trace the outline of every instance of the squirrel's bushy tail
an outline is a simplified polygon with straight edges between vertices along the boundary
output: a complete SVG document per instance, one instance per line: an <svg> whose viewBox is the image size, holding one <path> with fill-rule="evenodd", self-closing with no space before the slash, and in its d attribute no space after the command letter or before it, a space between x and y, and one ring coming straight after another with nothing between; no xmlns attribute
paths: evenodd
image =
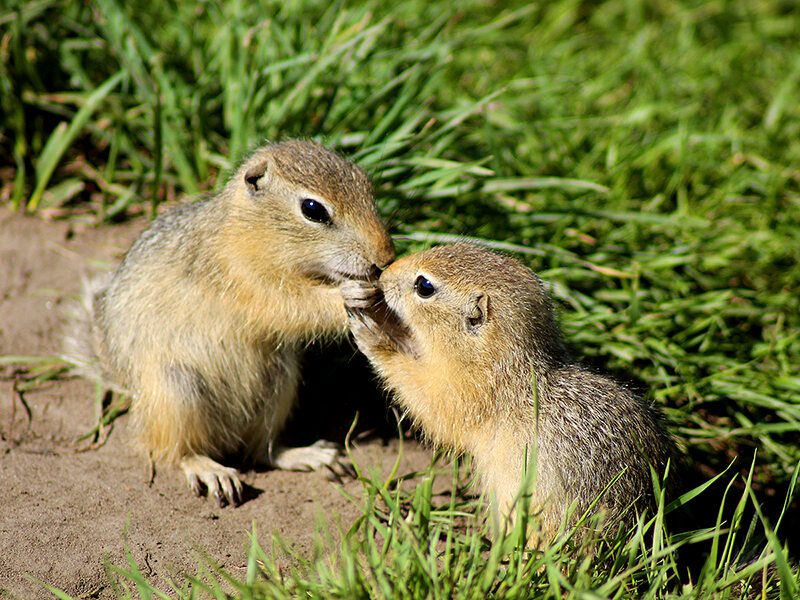
<svg viewBox="0 0 800 600"><path fill-rule="evenodd" d="M104 337L99 325L97 310L98 301L108 287L113 276L113 272L102 272L84 279L81 296L67 312L68 322L66 330L61 358L71 365L74 373L100 383L118 392L126 393L124 384L109 363Z"/></svg>

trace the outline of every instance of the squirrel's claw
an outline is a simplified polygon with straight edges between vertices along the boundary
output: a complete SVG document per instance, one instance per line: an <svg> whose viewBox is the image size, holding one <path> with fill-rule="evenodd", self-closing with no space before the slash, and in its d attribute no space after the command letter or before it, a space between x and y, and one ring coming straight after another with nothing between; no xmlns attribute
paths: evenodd
<svg viewBox="0 0 800 600"><path fill-rule="evenodd" d="M373 284L364 281L354 280L347 280L340 285L339 289L348 312L353 309L367 309L373 306L380 298L381 294L380 289Z"/></svg>
<svg viewBox="0 0 800 600"><path fill-rule="evenodd" d="M183 459L180 465L186 476L191 490L198 496L202 496L204 488L209 498L213 497L221 508L226 504L233 506L238 505L241 501L243 487L237 470L223 466L209 458L204 456L192 456Z"/></svg>

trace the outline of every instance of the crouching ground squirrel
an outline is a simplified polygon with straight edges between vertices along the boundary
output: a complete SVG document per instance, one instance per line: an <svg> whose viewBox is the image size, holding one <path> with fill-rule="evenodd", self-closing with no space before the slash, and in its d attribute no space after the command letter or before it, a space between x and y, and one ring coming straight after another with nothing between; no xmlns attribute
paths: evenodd
<svg viewBox="0 0 800 600"><path fill-rule="evenodd" d="M543 283L532 271L515 260L467 243L438 247L397 260L382 273L377 286L352 281L342 287L355 341L396 395L397 401L435 444L472 456L483 484L503 515L511 516L523 479L526 461L533 457L534 481L530 493L530 507L542 530L531 533L532 543L553 538L571 506L575 506L567 525L573 524L586 512L604 511L606 522L633 523L636 513L653 507L651 467L662 476L675 447L662 426L660 412L621 386L572 362L565 347Z"/></svg>
<svg viewBox="0 0 800 600"><path fill-rule="evenodd" d="M349 322L338 286L347 279L375 279L394 256L393 244L378 215L370 182L362 170L312 141L292 140L259 148L242 165L220 193L170 210L158 218L136 241L117 270L90 281L67 338L66 357L84 375L131 394L134 424L141 447L153 458L180 465L193 490L233 504L241 498L239 472L215 462L235 453L284 469L311 470L327 465L340 466L338 450L323 442L307 448L286 448L273 445L293 406L298 386L300 346L322 335L346 333Z"/></svg>

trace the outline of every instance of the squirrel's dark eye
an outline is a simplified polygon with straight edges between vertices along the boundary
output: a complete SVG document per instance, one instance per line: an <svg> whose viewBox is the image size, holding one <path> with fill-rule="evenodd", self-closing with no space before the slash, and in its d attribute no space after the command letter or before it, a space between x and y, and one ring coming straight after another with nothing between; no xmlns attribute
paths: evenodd
<svg viewBox="0 0 800 600"><path fill-rule="evenodd" d="M422 298L428 298L432 296L436 291L436 289L432 283L425 277L420 275L416 279L414 284L414 288L418 296Z"/></svg>
<svg viewBox="0 0 800 600"><path fill-rule="evenodd" d="M329 224L331 221L330 215L325 207L321 202L306 197L301 204L301 210L305 218L311 221L319 223Z"/></svg>

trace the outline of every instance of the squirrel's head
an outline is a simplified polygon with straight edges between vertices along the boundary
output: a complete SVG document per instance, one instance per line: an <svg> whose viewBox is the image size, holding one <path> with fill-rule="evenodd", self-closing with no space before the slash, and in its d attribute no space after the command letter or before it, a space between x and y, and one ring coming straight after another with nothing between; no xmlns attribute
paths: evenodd
<svg viewBox="0 0 800 600"><path fill-rule="evenodd" d="M346 279L376 279L381 268L393 261L395 254L393 244L378 214L370 181L361 169L314 142L307 140L289 140L281 143L267 145L255 151L242 165L229 185L234 191L227 195L237 216L236 222L244 222L246 226L242 234L252 238L248 243L257 245L260 232L272 259L279 259L281 264L273 265L314 278L331 281Z"/></svg>
<svg viewBox="0 0 800 600"><path fill-rule="evenodd" d="M563 363L567 357L547 292L541 280L529 269L516 260L472 244L458 243L440 246L401 258L389 266L382 274L380 283L387 305L409 331L412 345L422 354L428 349L439 359L450 357L466 367L482 367L533 360L539 364Z"/></svg>

